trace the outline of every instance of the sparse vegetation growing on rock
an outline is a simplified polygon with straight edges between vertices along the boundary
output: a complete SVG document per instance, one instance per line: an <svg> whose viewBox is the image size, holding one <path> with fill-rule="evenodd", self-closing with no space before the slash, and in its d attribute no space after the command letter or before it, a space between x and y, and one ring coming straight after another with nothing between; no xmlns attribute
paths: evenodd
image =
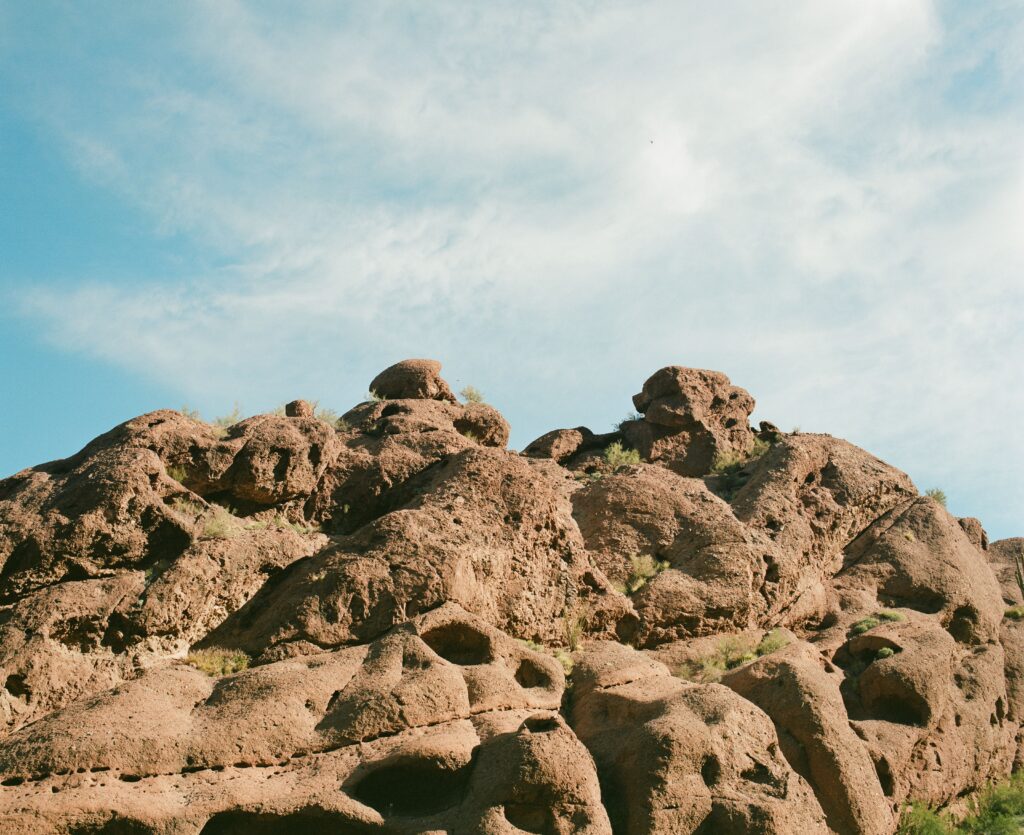
<svg viewBox="0 0 1024 835"><path fill-rule="evenodd" d="M615 471L631 466L638 465L641 461L639 451L632 449L625 449L620 441L615 441L606 448L604 454L605 462Z"/></svg>
<svg viewBox="0 0 1024 835"><path fill-rule="evenodd" d="M925 495L933 499L944 507L947 507L947 497L944 491L939 488L930 488L925 491Z"/></svg>
<svg viewBox="0 0 1024 835"><path fill-rule="evenodd" d="M861 635L880 625L884 622L900 622L905 621L905 617L902 613L890 610L879 610L872 615L854 622L850 628L850 633L854 635Z"/></svg>
<svg viewBox="0 0 1024 835"><path fill-rule="evenodd" d="M244 651L219 648L206 648L192 651L185 657L185 663L203 672L212 677L219 677L239 672L248 668L251 659Z"/></svg>
<svg viewBox="0 0 1024 835"><path fill-rule="evenodd" d="M477 388L471 385L466 385L459 393L466 403L483 403L485 402L483 393Z"/></svg>
<svg viewBox="0 0 1024 835"><path fill-rule="evenodd" d="M1006 609L1004 616L1013 620L1020 620L1024 619L1024 605L1017 605Z"/></svg>
<svg viewBox="0 0 1024 835"><path fill-rule="evenodd" d="M789 644L789 639L782 630L774 629L763 636L756 645L749 636L728 636L720 640L714 653L698 661L681 665L675 673L678 677L697 682L708 683L718 681L724 673L762 657L776 652Z"/></svg>
<svg viewBox="0 0 1024 835"><path fill-rule="evenodd" d="M616 586L621 593L631 595L637 592L650 580L669 567L669 563L646 554L631 556L631 571L624 582Z"/></svg>
<svg viewBox="0 0 1024 835"><path fill-rule="evenodd" d="M1024 773L1018 772L1003 782L991 783L967 801L967 816L959 821L947 814L939 812L920 802L914 800L905 807L896 835L1018 835L1024 827Z"/></svg>
<svg viewBox="0 0 1024 835"><path fill-rule="evenodd" d="M239 533L239 521L225 508L215 504L203 520L202 534L203 538L212 539L231 539Z"/></svg>

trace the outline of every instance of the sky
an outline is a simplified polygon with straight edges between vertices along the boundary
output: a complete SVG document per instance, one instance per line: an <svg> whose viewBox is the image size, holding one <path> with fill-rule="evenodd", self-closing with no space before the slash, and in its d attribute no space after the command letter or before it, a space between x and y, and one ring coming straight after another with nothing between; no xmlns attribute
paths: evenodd
<svg viewBox="0 0 1024 835"><path fill-rule="evenodd" d="M582 425L604 432L632 409L630 398L654 370L669 364L718 369L757 398L755 419L846 438L909 473L919 488L943 488L953 514L979 516L994 539L1024 533L1024 4L987 0L969 3L892 0L470 2L182 2L171 4L0 0L0 476L75 452L92 437L139 413L187 404L211 418L239 407L252 414L301 396L342 412L362 399L374 374L406 356L439 358L454 389L473 384L510 420L515 449L551 428Z"/></svg>

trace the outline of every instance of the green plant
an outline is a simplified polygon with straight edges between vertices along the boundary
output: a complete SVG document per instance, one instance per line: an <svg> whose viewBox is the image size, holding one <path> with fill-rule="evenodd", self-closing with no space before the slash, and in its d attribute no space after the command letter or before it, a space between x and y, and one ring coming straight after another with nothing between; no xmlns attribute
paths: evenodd
<svg viewBox="0 0 1024 835"><path fill-rule="evenodd" d="M187 472L185 468L181 466L172 466L167 468L167 473L169 477L181 483L187 478Z"/></svg>
<svg viewBox="0 0 1024 835"><path fill-rule="evenodd" d="M479 443L479 439L475 433L470 430L458 430L460 434L468 440L474 443Z"/></svg>
<svg viewBox="0 0 1024 835"><path fill-rule="evenodd" d="M186 656L185 663L190 665L212 677L217 677L232 674L248 668L250 661L249 657L244 651L219 648L207 648L193 651Z"/></svg>
<svg viewBox="0 0 1024 835"><path fill-rule="evenodd" d="M485 402L483 393L475 387L467 384L459 393L467 403L483 403Z"/></svg>
<svg viewBox="0 0 1024 835"><path fill-rule="evenodd" d="M604 457L609 466L615 471L625 467L639 464L641 459L638 451L632 449L628 450L624 449L620 441L616 441L609 445L604 452Z"/></svg>
<svg viewBox="0 0 1024 835"><path fill-rule="evenodd" d="M877 652L875 656L876 660L881 660L887 658L892 657L895 653L894 649L887 647L881 647Z"/></svg>
<svg viewBox="0 0 1024 835"><path fill-rule="evenodd" d="M335 410L314 404L314 417L335 427L341 418Z"/></svg>
<svg viewBox="0 0 1024 835"><path fill-rule="evenodd" d="M186 417L196 421L202 422L202 418L199 411L191 408L187 404L181 406L180 412Z"/></svg>
<svg viewBox="0 0 1024 835"><path fill-rule="evenodd" d="M1021 832L1020 818L1024 813L1024 775L1019 773L1011 776L1008 781L998 784L990 784L967 802L969 814L961 823L959 829L972 835L1016 835Z"/></svg>
<svg viewBox="0 0 1024 835"><path fill-rule="evenodd" d="M238 520L225 508L216 504L205 518L202 533L203 538L212 539L230 539L238 534Z"/></svg>
<svg viewBox="0 0 1024 835"><path fill-rule="evenodd" d="M1013 620L1020 620L1024 619L1024 605L1017 605L1007 609L1004 614L1004 616Z"/></svg>
<svg viewBox="0 0 1024 835"><path fill-rule="evenodd" d="M578 648L586 626L587 612L585 608L577 604L574 606L566 609L563 615L563 628L566 644L570 652L575 652Z"/></svg>
<svg viewBox="0 0 1024 835"><path fill-rule="evenodd" d="M380 395L374 390L370 389L365 398L364 402L380 402L386 399Z"/></svg>
<svg viewBox="0 0 1024 835"><path fill-rule="evenodd" d="M880 610L875 613L875 617L881 621L892 622L904 622L906 619L905 615L899 612L891 610Z"/></svg>
<svg viewBox="0 0 1024 835"><path fill-rule="evenodd" d="M754 650L755 656L760 657L773 653L786 646L790 643L789 639L780 629L774 629L765 635Z"/></svg>
<svg viewBox="0 0 1024 835"><path fill-rule="evenodd" d="M343 418L339 417L334 424L335 428L339 431L346 432L352 428L350 424Z"/></svg>
<svg viewBox="0 0 1024 835"><path fill-rule="evenodd" d="M945 819L925 804L914 801L905 808L896 835L952 835L953 830L951 830Z"/></svg>
<svg viewBox="0 0 1024 835"><path fill-rule="evenodd" d="M236 401L231 412L225 415L219 416L213 421L213 425L223 428L227 428L240 422L243 418L238 402Z"/></svg>
<svg viewBox="0 0 1024 835"><path fill-rule="evenodd" d="M857 621L850 627L850 633L854 635L860 635L880 625L882 622L875 617L868 617Z"/></svg>
<svg viewBox="0 0 1024 835"><path fill-rule="evenodd" d="M637 592L651 579L669 567L669 563L665 561L660 561L649 555L636 555L630 558L631 570L624 583L616 587L623 594L631 595Z"/></svg>
<svg viewBox="0 0 1024 835"><path fill-rule="evenodd" d="M944 507L947 507L947 497L943 490L938 488L930 488L925 491L925 496L932 498Z"/></svg>
<svg viewBox="0 0 1024 835"><path fill-rule="evenodd" d="M189 516L195 519L205 514L206 510L205 506L192 501L189 499L180 497L173 500L171 505L172 509L179 513Z"/></svg>
<svg viewBox="0 0 1024 835"><path fill-rule="evenodd" d="M615 430L621 430L624 425L628 423L638 421L643 419L643 415L638 412L634 411L627 414L624 418L614 425Z"/></svg>

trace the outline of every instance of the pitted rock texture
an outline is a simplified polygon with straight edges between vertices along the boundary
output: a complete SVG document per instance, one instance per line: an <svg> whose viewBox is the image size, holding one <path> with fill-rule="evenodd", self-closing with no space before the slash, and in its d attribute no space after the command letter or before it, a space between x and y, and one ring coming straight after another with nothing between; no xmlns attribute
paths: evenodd
<svg viewBox="0 0 1024 835"><path fill-rule="evenodd" d="M0 831L7 833L281 833L757 833L892 834L907 800L950 805L1024 763L1024 621L1015 619L1024 539L989 542L979 519L952 517L900 472L862 450L827 435L785 434L767 421L752 429L753 398L718 372L671 366L652 374L633 401L640 415L603 434L580 427L548 431L520 453L507 450L509 424L491 405L457 402L434 360L407 360L384 371L369 384L376 398L352 407L335 425L321 420L308 400L220 429L172 411L156 411L117 426L75 455L0 480ZM249 659L244 667L197 669L201 659Z"/></svg>

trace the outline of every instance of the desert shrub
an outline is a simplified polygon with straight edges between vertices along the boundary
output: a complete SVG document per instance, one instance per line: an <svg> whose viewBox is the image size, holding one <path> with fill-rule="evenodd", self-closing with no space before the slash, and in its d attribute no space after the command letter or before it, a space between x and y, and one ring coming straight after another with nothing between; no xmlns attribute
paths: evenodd
<svg viewBox="0 0 1024 835"><path fill-rule="evenodd" d="M381 396L375 391L371 389L368 392L363 402L380 402L386 399Z"/></svg>
<svg viewBox="0 0 1024 835"><path fill-rule="evenodd" d="M238 520L226 508L219 506L214 506L207 515L204 520L202 534L203 538L212 539L230 539L238 534Z"/></svg>
<svg viewBox="0 0 1024 835"><path fill-rule="evenodd" d="M585 629L587 617L586 609L579 604L571 608L567 608L562 618L563 628L566 644L570 652L575 652L579 646Z"/></svg>
<svg viewBox="0 0 1024 835"><path fill-rule="evenodd" d="M747 460L745 456L735 451L723 451L716 453L712 466L711 473L720 475L733 473L741 468Z"/></svg>
<svg viewBox="0 0 1024 835"><path fill-rule="evenodd" d="M789 639L781 630L775 629L764 636L754 650L755 655L759 657L773 653L781 649L789 644Z"/></svg>
<svg viewBox="0 0 1024 835"><path fill-rule="evenodd" d="M952 835L953 831L946 822L944 818L924 804L917 802L911 802L904 811L896 835Z"/></svg>
<svg viewBox="0 0 1024 835"><path fill-rule="evenodd" d="M206 510L205 506L192 501L189 499L180 497L173 500L171 507L177 512L195 519L205 514Z"/></svg>
<svg viewBox="0 0 1024 835"><path fill-rule="evenodd" d="M1022 831L1020 819L1024 814L1024 774L1016 774L1004 783L990 785L968 801L969 814L961 823L956 831L978 835L1016 835Z"/></svg>
<svg viewBox="0 0 1024 835"><path fill-rule="evenodd" d="M636 555L631 558L631 570L624 583L617 586L618 590L623 593L629 595L636 593L651 579L669 567L669 563L665 561L660 561L649 555Z"/></svg>
<svg viewBox="0 0 1024 835"><path fill-rule="evenodd" d="M880 610L874 614L880 621L895 622L902 622L906 620L906 616L899 612L891 610Z"/></svg>
<svg viewBox="0 0 1024 835"><path fill-rule="evenodd" d="M614 470L639 464L641 459L638 451L632 449L628 450L624 449L621 442L616 441L609 445L604 452L604 457L609 466Z"/></svg>
<svg viewBox="0 0 1024 835"><path fill-rule="evenodd" d="M479 438L475 433L470 430L458 430L460 434L468 440L474 443L479 443Z"/></svg>
<svg viewBox="0 0 1024 835"><path fill-rule="evenodd" d="M925 491L925 495L935 500L945 508L947 505L947 497L943 490L938 488L930 488Z"/></svg>
<svg viewBox="0 0 1024 835"><path fill-rule="evenodd" d="M208 648L191 651L185 659L185 663L190 665L212 677L217 677L232 674L248 668L250 661L249 657L244 651L219 648Z"/></svg>
<svg viewBox="0 0 1024 835"><path fill-rule="evenodd" d="M1004 613L1005 617L1015 620L1020 620L1024 619L1024 605L1018 605L1007 609Z"/></svg>
<svg viewBox="0 0 1024 835"><path fill-rule="evenodd" d="M483 393L475 387L467 384L459 393L467 403L483 403L485 402Z"/></svg>
<svg viewBox="0 0 1024 835"><path fill-rule="evenodd" d="M184 467L180 466L167 467L167 473L169 477L181 483L187 478L187 472Z"/></svg>
<svg viewBox="0 0 1024 835"><path fill-rule="evenodd" d="M335 427L340 419L340 415L335 410L325 407L320 407L317 403L314 406L314 417Z"/></svg>
<svg viewBox="0 0 1024 835"><path fill-rule="evenodd" d="M854 635L860 635L880 625L881 621L875 617L871 616L857 621L850 627L850 633Z"/></svg>
<svg viewBox="0 0 1024 835"><path fill-rule="evenodd" d="M196 421L203 421L199 410L193 409L186 404L181 406L180 413L186 417Z"/></svg>
<svg viewBox="0 0 1024 835"><path fill-rule="evenodd" d="M615 430L621 430L624 424L631 422L638 421L643 419L643 415L638 412L634 411L629 413L621 420L614 425Z"/></svg>
<svg viewBox="0 0 1024 835"><path fill-rule="evenodd" d="M236 401L231 412L227 414L218 417L213 421L213 425L223 428L227 428L236 424L242 420L244 416L241 412L239 404Z"/></svg>
<svg viewBox="0 0 1024 835"><path fill-rule="evenodd" d="M888 647L881 647L877 652L875 656L876 660L880 660L891 657L896 653L892 648Z"/></svg>
<svg viewBox="0 0 1024 835"><path fill-rule="evenodd" d="M339 417L334 424L335 429L342 432L347 432L352 428L350 424L343 418Z"/></svg>

